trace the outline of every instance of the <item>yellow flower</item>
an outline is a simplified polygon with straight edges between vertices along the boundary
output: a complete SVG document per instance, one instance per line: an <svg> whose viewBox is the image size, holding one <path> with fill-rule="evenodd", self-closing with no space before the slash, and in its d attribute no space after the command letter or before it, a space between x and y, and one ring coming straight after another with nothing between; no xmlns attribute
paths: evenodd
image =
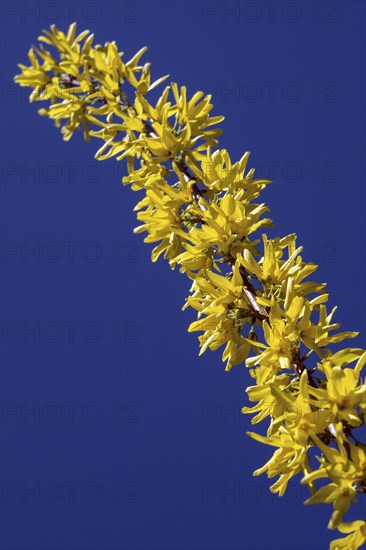
<svg viewBox="0 0 366 550"><path fill-rule="evenodd" d="M39 38L41 44L28 52L30 66L19 65L21 72L14 81L31 88L30 101L49 102L37 112L53 120L67 141L76 130L83 130L86 141L90 136L103 140L95 156L98 160L127 158L128 175L122 181L144 194L135 207L140 224L134 233L148 232L144 242L153 243L152 262L164 255L173 270L176 266L192 280L191 292L183 309L190 306L197 311L197 320L190 325L189 332L199 332L200 353L224 347L222 355L227 370L245 361L256 384L246 390L254 407L243 407L243 413L256 413L251 423L269 419L266 436L250 433L253 438L277 448L270 460L253 474L258 475L266 471L269 477L279 476L270 489L282 496L290 479L301 471L312 495L305 503L327 502L334 506L329 526L349 535L331 543L331 550L357 548L365 541L366 525L364 521L342 523L343 517L358 493L366 491L366 446L356 439L352 430L366 422L366 386L360 372L366 361L366 352L358 348L346 348L333 353L331 346L358 334L354 332L338 332L339 324L332 321L336 307L329 314L325 305L328 299L325 284L304 280L318 269L315 264L304 262L294 234L271 239L253 233L273 223L265 214L269 209L258 197L270 181L254 178L254 169L247 170L249 152L234 163L225 149L213 150L223 129L211 127L224 119L220 116L211 116L211 96L199 91L188 98L186 87L171 83L153 105L146 95L168 77L151 80L151 65L141 61L147 47L142 48L126 63L115 42L96 44L89 29L77 35L74 22L65 34L54 25ZM316 446L321 452L318 470L310 469L309 452ZM328 481L319 488L314 487L319 479ZM316 354L320 359L310 364ZM250 349L255 355L248 359Z"/></svg>
<svg viewBox="0 0 366 550"><path fill-rule="evenodd" d="M226 342L226 347L223 353L223 360L227 360L226 370L230 370L232 366L243 362L249 353L251 342L240 334L243 326L247 322L253 323L258 312L254 310L250 295L244 285L240 270L240 262L236 261L233 274L230 280L209 270L202 270L202 275L198 275L194 280L192 285L193 297L187 298L187 304L198 310L199 316L205 315L205 319L192 322L189 328L189 332L196 331L204 331L204 335L200 339L201 346L200 355L208 348L215 350Z"/></svg>
<svg viewBox="0 0 366 550"><path fill-rule="evenodd" d="M323 370L327 378L326 389L323 390L322 396L322 400L335 405L334 409L341 419L345 420L350 426L359 426L362 422L355 408L366 402L366 384L359 384L360 371L366 362L366 352L364 352L358 361L354 369L348 368L344 369L338 366L332 366L332 363L337 362L337 353L328 360L323 362ZM364 350L358 350L360 353Z"/></svg>
<svg viewBox="0 0 366 550"><path fill-rule="evenodd" d="M288 288L288 281L291 280L291 290L293 295L300 296L315 292L319 293L323 293L324 283L320 284L309 281L304 283L302 281L317 269L316 264L303 262L302 257L298 254L302 251L302 247L296 248L296 235L291 234L286 237L269 240L266 235L263 235L264 253L262 257L258 263L249 252L245 252L243 256L243 264L250 273L255 273L264 285L265 292L268 296L276 294L284 299ZM283 257L287 251L287 257Z"/></svg>
<svg viewBox="0 0 366 550"><path fill-rule="evenodd" d="M278 447L269 461L264 465L253 473L254 476L258 476L266 471L269 478L279 475L279 479L270 487L271 492L278 493L280 497L285 493L289 480L300 472L308 469L308 464L309 460L307 454L308 446L295 441L290 432L283 426L281 426L278 433L268 438L252 432L247 432L248 435L254 439L268 445Z"/></svg>
<svg viewBox="0 0 366 550"><path fill-rule="evenodd" d="M238 162L232 164L228 151L224 149L219 149L213 152L209 145L206 155L199 155L193 156L188 154L186 161L188 166L196 178L201 181L211 190L215 193L226 191L233 196L245 202L249 203L258 197L260 193L270 181L262 179L254 180L254 169L251 169L245 176L244 174L249 157L249 152L246 152ZM196 160L200 161L200 169L197 163Z"/></svg>
<svg viewBox="0 0 366 550"><path fill-rule="evenodd" d="M273 299L271 303L271 307L268 321L264 320L262 323L266 345L259 342L253 343L253 345L264 350L256 356L247 359L246 364L249 367L257 365L269 366L275 368L277 372L281 369L290 369L292 362L293 352L299 341L298 333L290 327L290 331L288 325L283 317L284 315L280 307Z"/></svg>
<svg viewBox="0 0 366 550"><path fill-rule="evenodd" d="M341 423L331 425L332 430L335 434L336 441L338 449L331 448L324 444L316 434L311 435L312 439L323 452L323 456L318 459L321 465L319 469L304 476L302 483L311 483L320 478L329 477L332 481L332 483L318 490L306 503L333 502L334 509L328 528L333 529L339 526L352 501L357 502L356 496L358 486L366 484L366 457L365 446L355 445L348 440L344 434L343 427Z"/></svg>
<svg viewBox="0 0 366 550"><path fill-rule="evenodd" d="M251 402L259 401L254 407L243 407L241 411L245 414L253 413L255 412L259 414L252 418L251 423L255 424L261 421L265 418L269 416L276 418L283 415L283 405L273 391L271 384L275 385L282 392L288 385L293 377L287 374L283 374L278 376L272 376L267 383L248 387L246 391Z"/></svg>
<svg viewBox="0 0 366 550"><path fill-rule="evenodd" d="M366 521L358 520L348 523L341 523L338 527L339 531L346 534L351 533L346 537L340 538L335 540L331 542L330 546L330 550L356 550L362 546L366 541Z"/></svg>

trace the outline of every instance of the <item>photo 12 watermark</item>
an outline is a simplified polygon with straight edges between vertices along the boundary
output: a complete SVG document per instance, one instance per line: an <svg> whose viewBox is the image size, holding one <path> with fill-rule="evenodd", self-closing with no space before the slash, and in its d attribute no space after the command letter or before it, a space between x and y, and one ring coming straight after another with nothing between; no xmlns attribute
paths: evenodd
<svg viewBox="0 0 366 550"><path fill-rule="evenodd" d="M341 98L341 86L339 82L333 81L315 81L306 83L298 81L289 81L284 82L272 81L252 81L242 82L206 81L202 82L202 89L205 94L212 94L215 99L216 104L236 103L237 104L242 103L253 104L257 103L266 104L291 104L295 105L300 103L309 102L315 104L336 104L340 102Z"/></svg>
<svg viewBox="0 0 366 550"><path fill-rule="evenodd" d="M118 504L139 504L142 500L142 492L140 483L133 481L113 481L108 484L97 481L57 480L23 480L19 481L9 480L3 480L1 483L1 500L3 505L13 505L17 503L21 503L25 505L44 504L55 504L60 503L89 505L108 502Z"/></svg>
<svg viewBox="0 0 366 550"><path fill-rule="evenodd" d="M329 25L340 24L342 16L340 2L323 0L313 1L312 0L300 1L266 0L246 0L238 1L224 0L218 1L210 0L206 0L201 3L201 21L205 24L209 24L220 23L226 25L282 24L294 25L303 22L318 24L325 24Z"/></svg>
<svg viewBox="0 0 366 550"><path fill-rule="evenodd" d="M0 403L0 422L5 425L11 428L19 424L23 425L64 424L68 425L109 423L118 424L139 424L142 418L141 413L141 405L135 401L130 401L120 402L116 401L109 404L92 401L83 402L72 400L54 401L56 400L44 401L7 400Z"/></svg>
<svg viewBox="0 0 366 550"><path fill-rule="evenodd" d="M6 0L1 3L1 20L3 24L16 22L22 24L38 23L48 25L61 23L65 18L70 21L78 21L79 25L84 24L88 25L93 23L105 21L106 22L111 21L122 24L135 24L140 23L143 19L143 2L136 1L102 0L97 1L93 0L68 0L64 1L54 0L17 0L14 1Z"/></svg>
<svg viewBox="0 0 366 550"><path fill-rule="evenodd" d="M201 403L201 422L204 424L228 424L233 423L235 424L244 422L244 417L242 413L242 403L237 401L229 403L225 401L206 400Z"/></svg>
<svg viewBox="0 0 366 550"><path fill-rule="evenodd" d="M117 241L112 243L102 243L94 241L79 241L75 240L55 241L20 241L8 240L1 242L1 263L5 266L12 266L18 264L65 264L69 265L92 264L98 264L104 262L119 264L136 264L140 262L142 255L142 249L136 240Z"/></svg>
<svg viewBox="0 0 366 550"><path fill-rule="evenodd" d="M1 331L1 343L4 345L11 345L28 344L32 345L41 344L68 344L72 345L79 344L93 345L103 342L119 344L139 344L141 335L141 324L133 320L125 321L88 321L66 320L59 321L53 320L45 321L31 320L4 320L0 323Z"/></svg>
<svg viewBox="0 0 366 550"><path fill-rule="evenodd" d="M264 477L263 479L246 481L234 480L203 480L200 486L201 503L205 506L218 505L234 505L245 506L249 504L253 505L274 504L278 504L278 496L270 491L270 486L274 484L275 480ZM310 492L307 487L298 483L298 480L290 481L283 496L284 502L291 503L303 503L305 499L310 497Z"/></svg>

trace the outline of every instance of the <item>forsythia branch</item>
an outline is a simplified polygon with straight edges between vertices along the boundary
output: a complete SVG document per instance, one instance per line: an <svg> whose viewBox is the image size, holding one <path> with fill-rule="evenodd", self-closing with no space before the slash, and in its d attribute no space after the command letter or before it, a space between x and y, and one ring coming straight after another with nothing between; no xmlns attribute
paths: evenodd
<svg viewBox="0 0 366 550"><path fill-rule="evenodd" d="M49 105L38 112L53 119L67 141L81 128L87 141L92 136L102 140L96 159L127 159L128 173L122 182L145 194L135 207L140 224L135 233L148 232L144 242L156 244L151 254L154 263L162 254L173 270L176 266L193 281L184 309L189 306L197 311L197 320L190 325L189 332L199 331L200 355L207 349L216 350L224 346L222 357L228 371L235 365L246 364L255 383L246 389L253 406L243 408L243 413L255 413L253 425L269 417L266 436L248 432L252 438L276 448L271 459L253 474L267 473L269 477L278 476L270 491L283 495L291 478L301 473L301 483L308 485L312 496L305 503L332 503L333 511L328 527L348 536L332 541L331 550L358 549L366 541L366 520L362 519L348 523L342 519L350 506L366 488L366 446L355 438L352 431L366 423L366 387L361 371L366 361L366 351L359 348L345 348L334 353L331 346L358 334L354 332L338 332L339 324L332 321L336 307L329 313L325 305L328 299L324 284L303 280L317 270L316 264L304 262L294 234L280 238L254 237L258 230L272 226L265 203L256 201L270 180L254 179L254 170L246 171L249 152L234 164L226 150L216 148L221 129L211 127L224 120L219 116L211 116L211 96L198 92L188 99L186 87L173 83L165 88L155 106L146 99L148 92L164 81L166 76L152 83L150 63L140 64L145 47L126 63L115 42L93 46L94 36L87 30L77 35L74 22L65 34L54 25L39 38L40 45L29 50L30 66L20 65L21 73L14 78L18 84L33 88L29 101L49 101Z"/></svg>

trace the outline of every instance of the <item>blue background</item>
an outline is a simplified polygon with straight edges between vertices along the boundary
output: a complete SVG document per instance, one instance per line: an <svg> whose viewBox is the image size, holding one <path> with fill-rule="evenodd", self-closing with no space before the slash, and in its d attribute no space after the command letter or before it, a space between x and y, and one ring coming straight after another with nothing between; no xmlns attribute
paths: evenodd
<svg viewBox="0 0 366 550"><path fill-rule="evenodd" d="M252 472L267 460L273 451L244 435L251 428L249 415L240 415L240 407L247 403L245 388L252 382L244 366L225 373L219 352L198 358L198 341L186 328L194 318L194 311L179 312L190 287L189 281L162 261L150 263L151 245L143 244L143 236L131 233L138 223L132 210L140 196L120 184L126 166L114 160L98 163L92 158L101 142L84 143L80 133L66 144L52 122L37 115L38 104L28 105L28 91L11 84L19 62L28 64L27 51L43 29L54 23L64 31L72 20L96 33L96 43L115 40L127 59L146 43L155 77L170 73L170 79L187 86L190 94L200 89L213 93L214 113L226 115L221 143L236 160L248 149L259 175L275 179L263 195L277 227L267 233L274 236L296 232L306 260L319 262L317 280L328 282L331 306L338 304L337 318L344 329L361 331L355 345L364 346L365 312L365 163L364 106L365 84L365 2L274 2L271 9L266 2L106 2L2 2L2 22L2 212L2 523L2 550L165 550L324 549L337 534L326 530L331 506L302 506L308 492L295 481L283 499L269 493L267 477L252 478ZM362 516L363 501L354 517Z"/></svg>

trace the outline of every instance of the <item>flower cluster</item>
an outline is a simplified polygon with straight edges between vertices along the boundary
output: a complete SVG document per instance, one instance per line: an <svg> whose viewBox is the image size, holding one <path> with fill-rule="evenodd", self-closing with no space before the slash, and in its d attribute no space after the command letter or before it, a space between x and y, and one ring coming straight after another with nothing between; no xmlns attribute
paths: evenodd
<svg viewBox="0 0 366 550"><path fill-rule="evenodd" d="M88 30L77 35L75 22L65 34L54 25L39 38L40 46L29 51L30 66L20 65L21 73L14 78L20 85L32 87L31 101L49 101L38 113L54 120L66 141L80 128L88 141L92 135L103 142L96 154L97 159L126 159L128 170L123 183L144 194L135 207L140 224L134 231L147 233L145 242L154 244L151 260L156 261L162 254L173 270L177 266L193 283L184 308L191 307L197 311L197 320L190 325L189 332L199 331L200 352L220 349L228 371L235 365L246 364L256 384L247 388L248 399L255 406L243 408L243 413L256 413L251 423L269 420L266 436L250 432L251 437L276 449L269 461L254 473L277 477L270 490L283 496L290 478L299 474L312 493L306 503L331 503L334 509L328 526L348 535L331 543L331 550L358 549L366 539L366 521L345 522L344 516L352 503L366 490L366 445L356 438L353 430L364 425L366 418L366 387L361 371L366 361L366 352L359 348L346 348L335 351L332 346L357 335L353 332L339 332L339 324L333 321L335 310L327 311L328 294L324 285L307 279L317 270L316 264L304 262L294 234L271 239L261 230L272 227L267 206L258 198L270 181L254 178L254 170L247 170L249 152L233 163L227 151L217 148L220 128L211 128L224 119L220 116L211 116L211 96L198 92L190 98L185 87L172 83L166 87L155 105L146 98L149 92L169 77L165 76L152 83L150 63L140 64L145 47L126 63L114 42L93 46L94 37Z"/></svg>

